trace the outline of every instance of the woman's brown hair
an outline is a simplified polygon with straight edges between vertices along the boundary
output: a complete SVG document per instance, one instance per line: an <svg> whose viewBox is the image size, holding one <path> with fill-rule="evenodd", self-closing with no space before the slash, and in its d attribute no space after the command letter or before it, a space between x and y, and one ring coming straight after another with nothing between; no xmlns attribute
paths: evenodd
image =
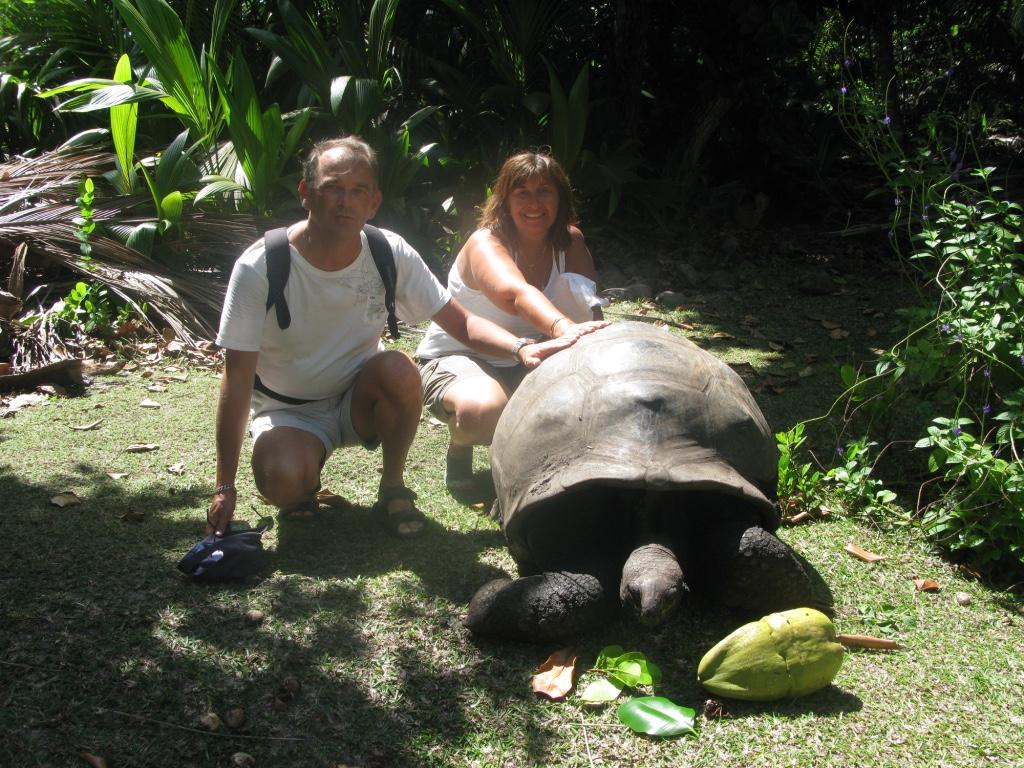
<svg viewBox="0 0 1024 768"><path fill-rule="evenodd" d="M522 152L506 159L494 183L492 193L484 205L478 223L478 228L488 228L514 253L517 249L517 233L507 204L508 198L514 190L535 177L543 177L555 187L558 193L558 208L555 221L548 236L557 250L567 250L571 241L569 226L578 222L568 177L556 159L551 155L539 152Z"/></svg>

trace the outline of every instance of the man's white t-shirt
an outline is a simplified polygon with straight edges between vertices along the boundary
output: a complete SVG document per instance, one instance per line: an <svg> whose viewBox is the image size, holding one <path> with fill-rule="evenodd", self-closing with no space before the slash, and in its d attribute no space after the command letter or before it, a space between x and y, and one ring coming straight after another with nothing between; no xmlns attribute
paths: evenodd
<svg viewBox="0 0 1024 768"><path fill-rule="evenodd" d="M229 282L216 343L225 349L259 352L257 374L266 387L285 396L307 400L324 399L341 394L350 387L356 374L369 358L383 349L380 336L388 318L384 302L384 285L372 257L365 234L361 232L362 251L353 263L339 271L324 271L312 266L292 245L291 268L284 294L291 317L290 327L283 330L278 327L276 311L266 309L268 285L264 240L256 241L236 261ZM396 267L396 313L406 323L418 323L436 314L451 298L414 249L396 233L382 230L393 250Z"/></svg>

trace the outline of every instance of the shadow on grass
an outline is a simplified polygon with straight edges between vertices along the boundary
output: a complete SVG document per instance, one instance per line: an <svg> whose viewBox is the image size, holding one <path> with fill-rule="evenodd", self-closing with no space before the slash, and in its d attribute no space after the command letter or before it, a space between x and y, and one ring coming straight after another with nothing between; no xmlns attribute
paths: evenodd
<svg viewBox="0 0 1024 768"><path fill-rule="evenodd" d="M480 563L479 553L505 544L501 532L490 528L466 532L449 531L429 518L423 535L412 539L400 539L387 533L369 507L353 506L341 512L322 513L316 520L284 520L279 524L277 550L273 557L273 567L282 573L324 578L349 579L411 570L418 577L427 593L456 602L466 602L479 585L490 579L507 576L502 570Z"/></svg>
<svg viewBox="0 0 1024 768"><path fill-rule="evenodd" d="M265 764L302 765L349 763L372 767L422 764L412 745L425 731L442 740L462 738L467 729L461 706L438 706L439 701L456 702L466 681L430 658L421 638L451 635L451 615L417 609L409 621L417 637L398 636L387 652L399 661L389 691L367 685L367 672L380 662L374 633L367 628L387 606L367 596L358 575L412 567L427 588L452 596L460 590L442 589L443 581L492 541L488 534L460 536L456 558L437 557L436 532L415 543L393 541L370 525L369 510L354 510L355 520L339 520L323 529L309 527L310 540L282 558L283 565L311 564L312 580L289 578L304 568L287 568L254 590L239 586L205 587L187 582L173 565L201 534L201 522L180 514L205 506L205 491L170 492L162 483L133 491L93 466L78 463L61 475L84 501L61 509L48 501L59 490L26 483L8 468L0 468L0 497L5 500L0 534L9 567L0 578L0 700L4 700L0 729L15 735L4 749L12 764L71 764L80 750L104 756L111 764L138 765L226 764L235 751L253 752ZM208 711L222 714L236 706L246 713L246 724L236 732L204 733L198 718ZM245 617L248 606L263 608L269 617L263 625ZM122 517L132 511L145 513L140 523ZM466 589L479 577L469 574Z"/></svg>

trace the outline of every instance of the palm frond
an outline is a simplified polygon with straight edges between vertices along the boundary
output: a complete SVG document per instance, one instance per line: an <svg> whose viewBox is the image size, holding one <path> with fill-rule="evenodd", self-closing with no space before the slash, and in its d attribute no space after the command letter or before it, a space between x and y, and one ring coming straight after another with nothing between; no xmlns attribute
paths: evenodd
<svg viewBox="0 0 1024 768"><path fill-rule="evenodd" d="M238 214L218 215L190 207L183 211L179 238L161 241L160 248L171 263L193 265L188 271L174 269L104 234L90 236L91 256L89 262L82 261L74 218L80 214L75 199L82 176L99 179L115 167L112 153L95 151L76 154L47 153L36 159L18 161L0 165L0 243L13 250L18 244L27 243L29 258L44 259L84 277L103 282L123 298L136 304L146 303L186 344L212 338L223 299L227 274L237 255L267 227L255 218ZM146 214L152 201L142 195L118 195L112 192L97 195L92 218L108 232L125 232L153 219Z"/></svg>

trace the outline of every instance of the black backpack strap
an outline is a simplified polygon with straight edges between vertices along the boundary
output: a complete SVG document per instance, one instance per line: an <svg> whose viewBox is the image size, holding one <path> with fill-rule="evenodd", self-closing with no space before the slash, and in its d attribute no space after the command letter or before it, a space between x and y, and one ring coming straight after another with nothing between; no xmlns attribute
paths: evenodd
<svg viewBox="0 0 1024 768"><path fill-rule="evenodd" d="M290 326L290 313L284 296L284 292L290 273L291 259L289 242L286 228L278 228L265 232L264 240L269 287L266 307L268 312L274 306L279 327L283 330Z"/></svg>
<svg viewBox="0 0 1024 768"><path fill-rule="evenodd" d="M385 288L385 305L387 312L387 324L392 339L400 338L397 321L395 305L395 295L397 279L397 271L392 248L381 230L371 225L365 224L363 230L366 235L372 256Z"/></svg>

